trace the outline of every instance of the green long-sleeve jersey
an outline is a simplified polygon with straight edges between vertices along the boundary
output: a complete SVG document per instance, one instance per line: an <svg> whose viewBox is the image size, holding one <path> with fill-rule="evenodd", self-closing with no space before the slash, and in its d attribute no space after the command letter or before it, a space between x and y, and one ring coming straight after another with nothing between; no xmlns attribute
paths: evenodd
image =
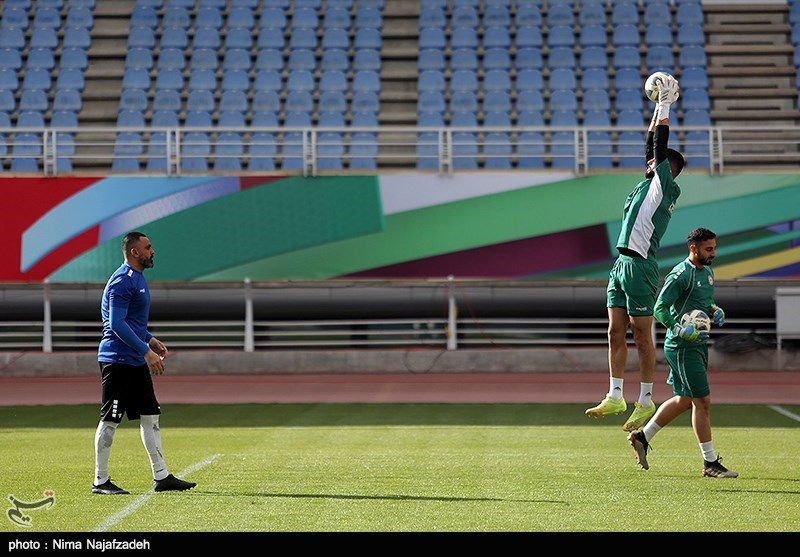
<svg viewBox="0 0 800 557"><path fill-rule="evenodd" d="M715 281L712 267L707 265L700 269L696 268L687 257L685 260L675 266L666 277L664 285L658 297L654 310L655 318L667 328L665 347L678 348L694 344L684 340L674 334L672 329L683 314L694 309L705 311L709 316L713 315Z"/></svg>

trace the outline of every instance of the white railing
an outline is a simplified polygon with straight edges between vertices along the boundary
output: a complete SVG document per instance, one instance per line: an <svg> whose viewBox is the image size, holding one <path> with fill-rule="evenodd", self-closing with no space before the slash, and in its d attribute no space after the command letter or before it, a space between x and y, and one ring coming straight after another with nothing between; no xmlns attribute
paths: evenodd
<svg viewBox="0 0 800 557"><path fill-rule="evenodd" d="M133 128L83 127L76 129L52 128L0 128L0 159L4 170L17 174L72 175L89 174L154 174L158 175L263 173L274 172L315 176L319 174L401 169L425 170L446 173L479 170L531 171L538 169L559 170L584 175L593 171L630 170L640 172L643 166L643 129L639 127L517 127L431 128L400 126L384 126L372 128L257 128ZM671 145L687 154L690 169L701 169L717 176L730 169L784 169L795 171L800 167L800 126L672 126ZM639 137L623 134L638 131Z"/></svg>

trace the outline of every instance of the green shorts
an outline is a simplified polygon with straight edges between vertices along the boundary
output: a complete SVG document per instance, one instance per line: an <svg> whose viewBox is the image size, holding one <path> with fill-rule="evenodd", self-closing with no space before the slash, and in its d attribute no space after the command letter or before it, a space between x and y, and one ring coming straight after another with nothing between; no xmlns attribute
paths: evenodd
<svg viewBox="0 0 800 557"><path fill-rule="evenodd" d="M640 316L653 315L659 281L658 265L654 260L624 255L619 255L610 272L607 290L607 307L625 307L629 316Z"/></svg>
<svg viewBox="0 0 800 557"><path fill-rule="evenodd" d="M670 368L670 372L667 383L672 385L674 395L696 398L702 398L710 394L707 372L708 358L708 346L705 342L697 345L676 349L668 348L664 349L665 356Z"/></svg>

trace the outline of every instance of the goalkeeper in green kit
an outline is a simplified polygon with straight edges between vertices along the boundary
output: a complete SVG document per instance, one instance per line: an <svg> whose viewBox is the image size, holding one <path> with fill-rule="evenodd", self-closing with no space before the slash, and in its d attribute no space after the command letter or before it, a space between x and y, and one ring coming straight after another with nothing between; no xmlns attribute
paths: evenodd
<svg viewBox="0 0 800 557"><path fill-rule="evenodd" d="M655 306L655 318L668 329L663 352L671 370L667 382L672 385L675 396L664 402L643 429L629 434L628 439L632 446L638 463L644 470L649 469L647 458L650 442L657 432L691 407L693 429L704 460L702 474L709 477L734 478L739 474L724 467L714 449L712 440L710 414L711 400L707 372L708 358L707 331L697 331L692 324L684 326L679 322L681 316L692 310L700 310L713 317L713 322L717 327L725 324L725 313L714 301L715 280L711 266L716 254L716 234L706 228L699 228L688 234L689 257L675 266L667 276Z"/></svg>
<svg viewBox="0 0 800 557"><path fill-rule="evenodd" d="M585 411L587 416L595 419L626 412L627 405L623 396L623 381L628 352L627 335L630 326L638 354L640 370L640 395L634 406L633 412L623 426L624 431L633 431L640 428L655 413L656 405L651 399L656 362L655 346L652 334L653 314L657 290L660 280L656 254L669 223L681 189L675 181L686 161L680 152L668 148L670 106L679 98L679 84L671 75L663 74L657 81L659 96L647 133L645 153L646 168L645 177L627 197L623 211L622 229L615 247L619 254L610 273L607 291L607 304L609 320L608 336L609 340L608 356L610 383L608 394L600 404Z"/></svg>

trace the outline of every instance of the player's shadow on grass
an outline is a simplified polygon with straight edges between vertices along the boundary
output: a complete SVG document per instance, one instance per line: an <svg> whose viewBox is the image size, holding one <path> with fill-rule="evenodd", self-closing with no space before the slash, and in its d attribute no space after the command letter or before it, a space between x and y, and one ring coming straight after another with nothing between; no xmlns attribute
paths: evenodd
<svg viewBox="0 0 800 557"><path fill-rule="evenodd" d="M295 499L320 499L343 500L373 500L396 501L424 501L447 502L495 502L518 503L543 503L563 505L570 505L567 501L539 499L522 499L479 497L426 496L412 495L361 495L327 494L291 493L220 492L211 492L207 491L202 493L217 496L248 497L280 498Z"/></svg>

